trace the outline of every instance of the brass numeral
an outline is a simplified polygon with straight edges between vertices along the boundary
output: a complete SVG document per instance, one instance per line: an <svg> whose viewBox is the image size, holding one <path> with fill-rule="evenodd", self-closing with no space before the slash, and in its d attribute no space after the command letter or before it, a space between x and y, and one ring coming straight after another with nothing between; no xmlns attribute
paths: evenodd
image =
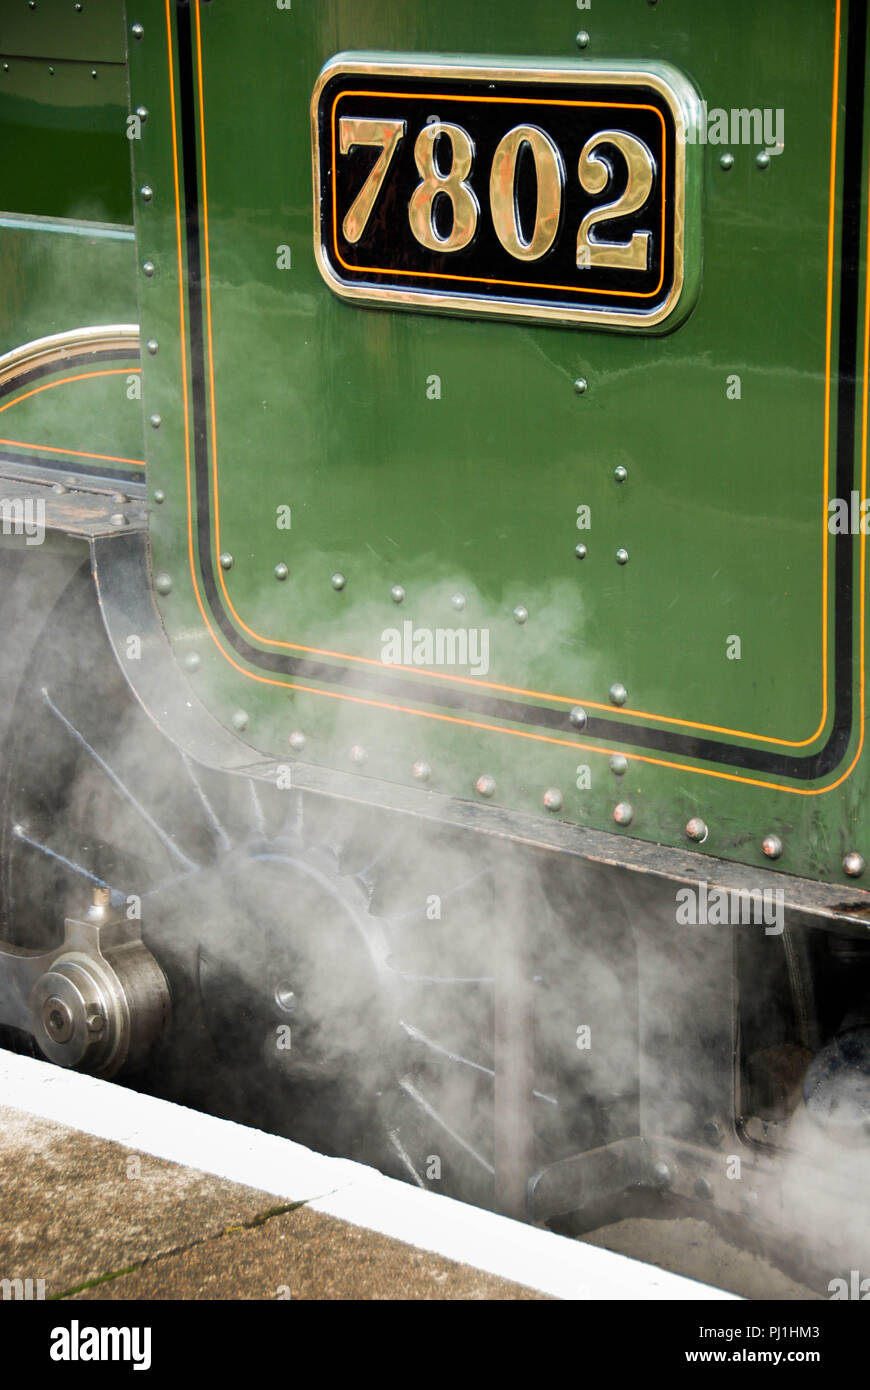
<svg viewBox="0 0 870 1390"><path fill-rule="evenodd" d="M535 126L517 126L503 137L494 154L490 178L490 207L495 232L502 246L515 258L522 261L534 261L543 256L551 247L558 231L565 180L564 164L558 148L545 132ZM524 146L530 150L534 160L537 180L537 202L534 227L530 238L526 240L520 223L516 185L517 161Z"/></svg>
<svg viewBox="0 0 870 1390"><path fill-rule="evenodd" d="M381 152L368 178L344 218L342 225L343 235L349 243L356 244L363 234L395 153L405 133L406 125L405 120L382 120L363 118L341 117L339 124L341 153L345 155L356 145L380 146Z"/></svg>
<svg viewBox="0 0 870 1390"><path fill-rule="evenodd" d="M635 212L644 206L652 190L656 167L653 155L644 142L624 131L604 130L589 139L581 152L578 169L581 186L590 194L602 194L613 178L613 170L608 160L597 151L604 143L614 145L624 157L628 172L628 181L624 192L618 200L593 209L584 216L579 229L577 244L577 267L603 267L626 270L646 271L648 264L651 235L648 231L635 232L628 243L603 241L593 235L593 229L600 224Z"/></svg>
<svg viewBox="0 0 870 1390"><path fill-rule="evenodd" d="M433 121L425 126L415 141L414 157L421 180L411 197L408 213L411 230L417 241L428 250L435 252L453 252L465 248L474 237L479 217L479 207L476 196L466 180L471 170L474 157L474 146L470 135L459 126ZM453 222L449 235L443 238L436 228L434 216L436 196L446 195L452 203ZM436 142L439 136L446 136L451 143L452 161L449 173L442 174L435 157Z"/></svg>

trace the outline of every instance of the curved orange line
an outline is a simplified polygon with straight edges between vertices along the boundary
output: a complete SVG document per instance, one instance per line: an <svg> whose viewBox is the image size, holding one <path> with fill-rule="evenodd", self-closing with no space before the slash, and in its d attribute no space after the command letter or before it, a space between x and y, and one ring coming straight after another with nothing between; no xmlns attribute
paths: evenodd
<svg viewBox="0 0 870 1390"><path fill-rule="evenodd" d="M43 384L20 395L0 406L0 414L25 400L44 391L83 380L111 375L132 375L141 373L141 367L105 369L80 373ZM31 449L36 451L57 453L72 457L90 458L95 460L124 463L145 468L145 460L120 457L10 439L0 439L0 445Z"/></svg>

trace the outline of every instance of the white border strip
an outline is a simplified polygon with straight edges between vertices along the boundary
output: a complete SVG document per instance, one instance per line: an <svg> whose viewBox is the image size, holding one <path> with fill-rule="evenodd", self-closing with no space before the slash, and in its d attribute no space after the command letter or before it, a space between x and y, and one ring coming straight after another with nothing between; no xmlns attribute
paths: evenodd
<svg viewBox="0 0 870 1390"><path fill-rule="evenodd" d="M731 1300L734 1295L616 1254L411 1186L353 1161L319 1155L299 1144L90 1077L0 1050L0 1103L144 1153L291 1201L305 1201L315 1210L564 1300Z"/></svg>

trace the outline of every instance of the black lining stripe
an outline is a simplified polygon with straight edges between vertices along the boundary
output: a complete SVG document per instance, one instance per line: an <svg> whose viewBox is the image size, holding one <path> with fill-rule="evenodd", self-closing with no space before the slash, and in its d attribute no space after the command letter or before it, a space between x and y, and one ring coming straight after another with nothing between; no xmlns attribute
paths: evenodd
<svg viewBox="0 0 870 1390"><path fill-rule="evenodd" d="M199 215L197 130L190 7L187 0L176 0L191 368L197 525L200 571L211 610L227 643L247 662L263 671L344 687L366 696L458 711L464 716L485 716L571 735L568 711L448 688L436 690L413 679L386 679L376 674L284 654L265 652L251 645L232 623L220 599L212 560L203 312L202 254ZM835 536L834 692L832 733L821 751L803 757L636 725L591 715L581 737L805 781L821 778L839 765L849 747L853 720L853 582L854 548L851 537ZM838 496L847 496L853 484L858 337L858 307L867 0L851 0L848 19L844 135L837 404L836 486Z"/></svg>

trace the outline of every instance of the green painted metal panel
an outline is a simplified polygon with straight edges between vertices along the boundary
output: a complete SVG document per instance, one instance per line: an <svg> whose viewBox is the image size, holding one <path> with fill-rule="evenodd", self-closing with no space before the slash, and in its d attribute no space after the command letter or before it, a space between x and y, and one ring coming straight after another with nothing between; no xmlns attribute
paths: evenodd
<svg viewBox="0 0 870 1390"><path fill-rule="evenodd" d="M159 346L144 362L149 482L167 497L151 518L154 564L173 584L158 600L180 658L197 658L196 691L216 713L272 758L302 758L406 784L421 760L431 767L430 786L467 798L481 773L495 778L494 803L541 811L545 789L559 789L562 818L611 827L616 803L632 805L628 835L682 845L689 816L704 817L710 853L760 864L765 834L781 836L783 870L838 879L845 850L868 848L858 811L867 771L858 757L863 725L863 537L833 537L826 526L828 497L862 492L866 217L863 5L800 0L760 8L749 0L699 13L696 3L616 0L584 21L592 40L578 55L575 12L560 5L490 7L299 3L288 9L144 1L130 55L133 102L150 110L135 156L138 253L156 272L139 278L143 336ZM762 130L747 143L709 143L691 153L690 242L704 258L697 307L674 331L658 337L367 308L339 301L320 278L314 254L309 102L321 67L339 52L375 51L410 61L416 55L564 63L667 63L681 71L710 111L783 113L784 149L770 153ZM413 634L460 628L487 635L488 661L472 667L418 665ZM408 671L384 667L391 632L412 624ZM570 724L574 704L589 716L584 730ZM609 696L615 682L628 689L623 707ZM306 735L302 754L287 743L293 730ZM578 507L589 507L591 525L578 531Z"/></svg>
<svg viewBox="0 0 870 1390"><path fill-rule="evenodd" d="M0 20L0 53L23 57L124 64L126 56L123 4L116 0L19 0L4 0Z"/></svg>

